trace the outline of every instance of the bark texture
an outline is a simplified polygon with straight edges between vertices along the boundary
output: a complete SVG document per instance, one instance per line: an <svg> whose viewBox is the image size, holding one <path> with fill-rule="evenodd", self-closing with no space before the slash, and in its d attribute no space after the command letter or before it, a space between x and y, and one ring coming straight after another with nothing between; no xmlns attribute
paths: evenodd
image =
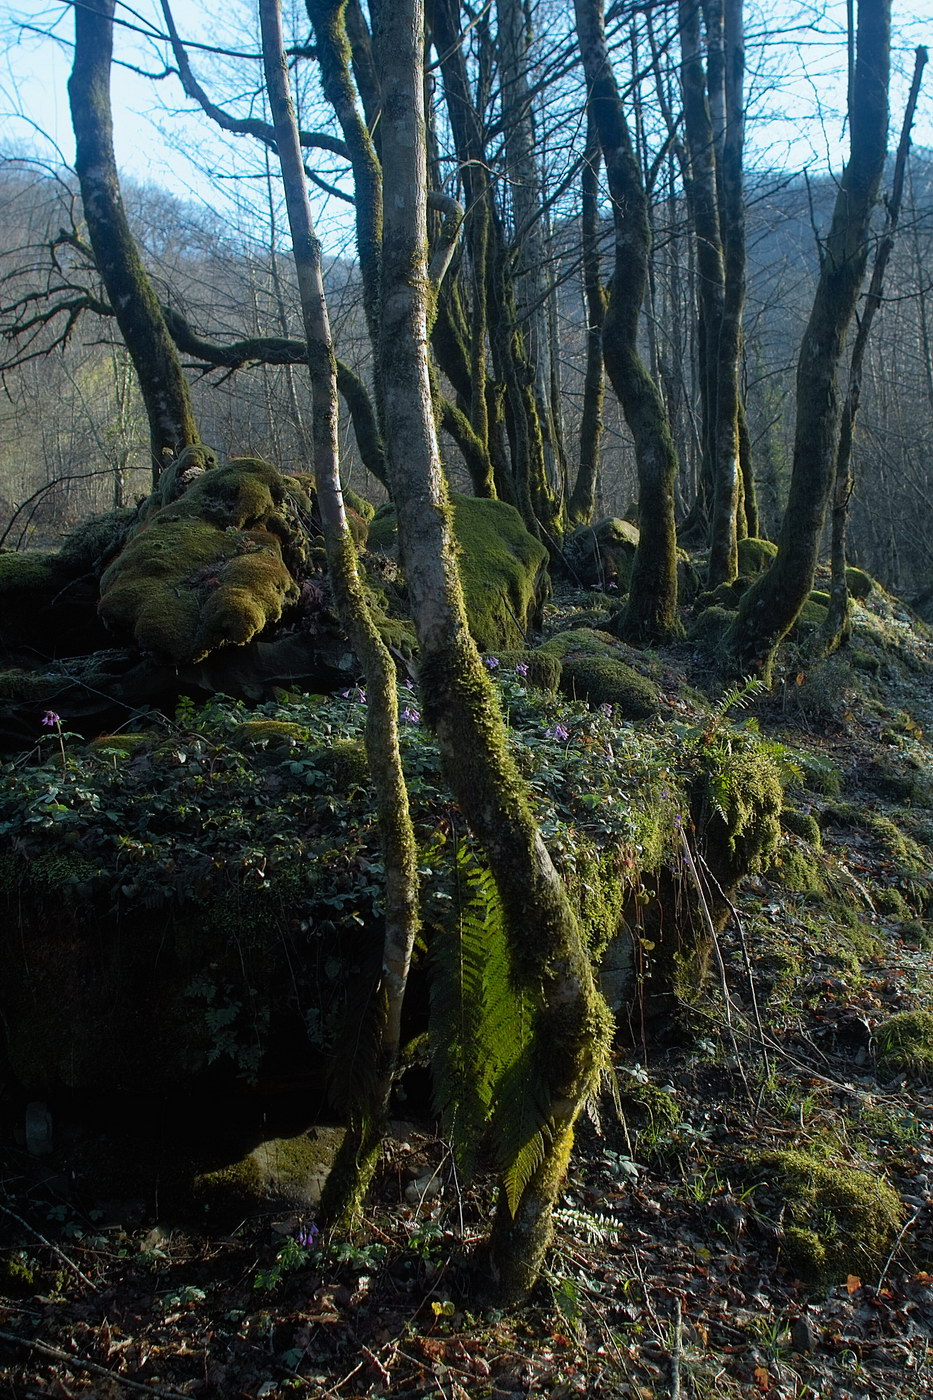
<svg viewBox="0 0 933 1400"><path fill-rule="evenodd" d="M324 293L320 245L314 233L283 44L279 0L260 0L264 66L284 184L308 354L312 390L314 462L318 502L324 531L329 576L343 624L364 670L367 697L366 750L375 795L385 866L385 922L382 981L376 997L380 1020L377 1064L366 1067L359 1079L368 1087L363 1100L350 1105L347 1131L325 1191L321 1210L331 1223L351 1224L376 1165L387 1121L392 1081L399 1054L402 1006L418 921L417 849L399 748L396 677L393 661L370 615L345 514L339 476L339 437L337 371Z"/></svg>
<svg viewBox="0 0 933 1400"><path fill-rule="evenodd" d="M814 302L799 354L797 372L797 411L791 484L774 563L743 597L737 617L726 636L730 668L736 676L755 672L768 681L779 642L792 627L812 587L835 463L841 410L837 371L865 272L871 213L877 198L887 148L890 21L890 0L859 0L857 54L850 108L851 151L838 191Z"/></svg>
<svg viewBox="0 0 933 1400"><path fill-rule="evenodd" d="M647 283L650 246L647 200L639 166L625 119L618 86L609 57L601 0L575 0L577 30L588 90L588 102L600 140L612 200L615 237L615 262L603 334L603 349L607 374L618 396L634 440L639 480L639 512L640 542L633 569L623 632L632 641L663 640L678 632L674 485L677 472L676 453L663 399L638 352L639 320Z"/></svg>
<svg viewBox="0 0 933 1400"><path fill-rule="evenodd" d="M449 782L468 821L482 844L500 891L510 936L515 976L533 993L538 1009L539 1050L547 1092L548 1147L544 1160L524 1189L515 1217L500 1203L492 1235L493 1263L501 1294L509 1302L523 1298L537 1277L550 1232L551 1213L567 1159L575 1119L605 1060L610 1024L607 1009L595 989L578 922L529 811L523 786L507 750L504 728L493 691L467 629L450 528L449 510L436 442L427 358L426 173L422 70L422 12L420 0L383 0L378 11L375 39L384 96L382 150L385 187L393 193L386 203L382 274L382 331L378 358L385 408L389 478L397 511L400 546L419 643L425 716L436 732Z"/></svg>
<svg viewBox="0 0 933 1400"><path fill-rule="evenodd" d="M75 7L75 44L73 66L68 88L76 146L76 167L93 256L136 373L149 423L154 481L184 450L199 446L199 437L181 364L125 214L114 154L110 83L112 57L114 0L89 0Z"/></svg>

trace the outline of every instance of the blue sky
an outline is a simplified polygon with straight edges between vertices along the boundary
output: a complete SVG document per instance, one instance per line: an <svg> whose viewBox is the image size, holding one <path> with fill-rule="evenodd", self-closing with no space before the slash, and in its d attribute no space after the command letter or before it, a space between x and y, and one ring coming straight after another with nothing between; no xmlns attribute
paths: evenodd
<svg viewBox="0 0 933 1400"><path fill-rule="evenodd" d="M819 4L796 0L748 0L750 118L748 132L751 163L819 171L844 159L845 0ZM206 119L193 115L174 78L156 84L116 65L112 81L116 148L120 169L137 180L163 185L174 193L217 208L229 201L248 203L257 157L253 143L224 144ZM0 25L0 154L28 152L56 161L55 142L68 163L74 157L66 89L72 21L67 4L9 4ZM896 139L916 43L933 43L933 14L928 0L895 0L894 84L892 94L892 145ZM222 41L256 53L255 7L249 0L225 0ZM199 0L174 0L175 19L183 37L210 44L220 40L219 25ZM116 57L151 70L166 60L166 47L144 43L140 36L124 30L116 36ZM132 7L118 4L117 14L142 28L164 29L158 0L133 0ZM929 70L913 135L915 142L933 148L933 74ZM227 92L243 95L258 78L258 68L245 63L220 75ZM290 15L297 35L308 32L303 6L286 0L286 26ZM755 39L780 18L786 32L761 49ZM334 234L346 226L346 206L320 211L333 222ZM208 75L217 61L194 53L195 68ZM34 30L53 33L59 39L43 37Z"/></svg>

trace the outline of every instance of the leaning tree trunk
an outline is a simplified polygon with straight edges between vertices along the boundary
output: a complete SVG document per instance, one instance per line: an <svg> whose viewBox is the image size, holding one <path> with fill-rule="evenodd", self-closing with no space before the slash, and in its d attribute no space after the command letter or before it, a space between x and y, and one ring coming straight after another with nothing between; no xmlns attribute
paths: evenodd
<svg viewBox="0 0 933 1400"><path fill-rule="evenodd" d="M420 670L425 716L436 732L448 780L469 824L484 848L499 889L509 934L514 975L537 1007L537 1052L545 1090L542 1126L547 1130L544 1157L522 1190L515 1214L500 1200L492 1235L493 1262L502 1296L509 1302L521 1299L535 1282L551 1232L551 1214L564 1174L576 1119L606 1057L610 1031L609 1013L595 988L581 929L530 812L523 785L508 751L504 727L490 681L468 632L450 528L450 512L437 448L427 357L428 305L431 293L426 274L426 172L422 66L422 0L383 0L377 9L376 44L385 97L382 125L383 172L387 192L382 263L382 334L377 354L385 407L388 472L398 519L400 547L420 649Z"/></svg>
<svg viewBox="0 0 933 1400"><path fill-rule="evenodd" d="M154 481L184 450L200 444L183 369L126 217L114 155L110 84L115 0L90 0L75 6L75 43L73 65L68 87L72 121L76 139L76 167L89 236L96 263L138 379L149 422Z"/></svg>
<svg viewBox="0 0 933 1400"><path fill-rule="evenodd" d="M329 575L342 621L364 669L367 696L366 749L375 796L385 864L385 921L382 981L376 995L379 1016L378 1061L364 1074L365 1097L350 1106L348 1128L324 1192L321 1210L331 1224L350 1224L358 1211L376 1165L387 1122L391 1088L400 1045L401 1012L418 920L417 850L399 748L395 665L372 620L357 567L355 549L345 515L339 476L339 429L337 371L323 286L320 243L314 234L282 36L280 0L259 0L265 74L286 196L312 385L314 461L317 496L324 531Z"/></svg>
<svg viewBox="0 0 933 1400"><path fill-rule="evenodd" d="M851 150L837 196L811 315L802 341L797 370L797 411L792 476L774 564L744 596L725 640L731 670L736 676L756 672L769 681L778 644L796 620L812 588L829 494L832 485L841 409L836 374L867 263L869 223L881 180L887 147L890 16L890 0L859 0L857 57L850 107Z"/></svg>
<svg viewBox="0 0 933 1400"><path fill-rule="evenodd" d="M606 305L606 297L600 276L598 186L598 175L601 158L598 136L593 123L592 114L588 112L586 147L582 173L581 211L582 266L584 297L587 320L586 343L586 361L579 443L579 465L568 508L569 523L575 526L590 524L593 518L600 460L600 446L603 426L604 374L602 339Z"/></svg>
<svg viewBox="0 0 933 1400"><path fill-rule="evenodd" d="M650 243L646 196L608 52L601 0L575 0L577 30L588 88L588 100L602 148L612 202L615 231L615 263L602 339L607 373L619 398L634 440L639 480L639 513L640 541L634 564L624 626L625 635L632 641L665 640L677 632L677 564L674 513L674 487L677 471L676 455L665 406L658 388L644 366L637 345L639 320L647 281Z"/></svg>
<svg viewBox="0 0 933 1400"><path fill-rule="evenodd" d="M887 200L885 229L877 248L864 309L859 325L850 363L847 395L843 409L835 470L831 519L831 579L828 615L817 642L817 649L828 655L847 639L849 631L849 594L846 576L849 503L854 484L851 459L855 424L860 403L863 361L873 320L882 303L886 269L896 238L912 129L922 75L928 56L926 48L918 47L915 56L915 68L904 116L895 165L891 194Z"/></svg>

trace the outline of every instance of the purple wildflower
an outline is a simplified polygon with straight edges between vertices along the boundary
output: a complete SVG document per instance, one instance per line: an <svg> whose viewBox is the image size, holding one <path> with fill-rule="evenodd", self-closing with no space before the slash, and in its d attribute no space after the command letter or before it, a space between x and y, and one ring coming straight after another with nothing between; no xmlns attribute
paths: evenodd
<svg viewBox="0 0 933 1400"><path fill-rule="evenodd" d="M401 718L412 724L417 724L420 720L420 714L418 710L411 706L406 706L401 713Z"/></svg>
<svg viewBox="0 0 933 1400"><path fill-rule="evenodd" d="M296 1243L304 1248L311 1248L315 1245L319 1232L318 1227L312 1223L296 1233L295 1238Z"/></svg>
<svg viewBox="0 0 933 1400"><path fill-rule="evenodd" d="M342 698L350 700L355 700L362 704L366 704L366 691L359 687L355 687L341 693Z"/></svg>
<svg viewBox="0 0 933 1400"><path fill-rule="evenodd" d="M46 726L52 728L59 726L61 723L61 717L56 713L50 710L45 713L41 719L41 723Z"/></svg>
<svg viewBox="0 0 933 1400"><path fill-rule="evenodd" d="M569 738L569 731L565 725L558 723L546 729L545 737L556 739L562 742Z"/></svg>
<svg viewBox="0 0 933 1400"><path fill-rule="evenodd" d="M601 713L608 718L612 718L613 709L612 705L606 701L605 703L601 704L599 708Z"/></svg>
<svg viewBox="0 0 933 1400"><path fill-rule="evenodd" d="M486 656L484 659L484 665L490 670L494 670L498 668L500 664L498 658L491 656Z"/></svg>
<svg viewBox="0 0 933 1400"><path fill-rule="evenodd" d="M527 677L529 669L528 664L521 662L516 665L516 673L523 678Z"/></svg>

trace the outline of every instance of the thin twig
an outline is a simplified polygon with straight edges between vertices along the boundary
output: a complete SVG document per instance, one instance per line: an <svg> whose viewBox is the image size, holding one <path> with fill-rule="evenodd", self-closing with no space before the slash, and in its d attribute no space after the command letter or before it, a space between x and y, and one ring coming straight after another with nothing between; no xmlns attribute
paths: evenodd
<svg viewBox="0 0 933 1400"><path fill-rule="evenodd" d="M679 833L687 867L691 875L693 881L704 922L714 950L723 993L728 1030L738 1068L750 1103L754 1104L754 1097L747 1079L733 1024L733 1011L725 964L714 924L700 876L683 825L679 825Z"/></svg>
<svg viewBox="0 0 933 1400"><path fill-rule="evenodd" d="M913 1213L901 1229L885 1262L877 1283L877 1291L882 1288L887 1274L905 1236L913 1226L928 1203L925 1201L916 1207Z"/></svg>
<svg viewBox="0 0 933 1400"><path fill-rule="evenodd" d="M70 1268L83 1283L92 1289L97 1287L82 1271L57 1245L50 1241L19 1215L0 1202L0 1209L30 1233L44 1246L49 1249L64 1263Z"/></svg>
<svg viewBox="0 0 933 1400"><path fill-rule="evenodd" d="M671 1385L670 1400L681 1400L681 1363L683 1340L682 1305L679 1296L675 1301L675 1328L673 1344L671 1352Z"/></svg>
<svg viewBox="0 0 933 1400"><path fill-rule="evenodd" d="M108 1378L118 1386L127 1387L164 1400L191 1400L180 1392L164 1390L158 1387L135 1381L85 1358L71 1354L37 1340L24 1337L0 1329L0 1339L13 1343L63 1364L73 1371L85 1371Z"/></svg>

